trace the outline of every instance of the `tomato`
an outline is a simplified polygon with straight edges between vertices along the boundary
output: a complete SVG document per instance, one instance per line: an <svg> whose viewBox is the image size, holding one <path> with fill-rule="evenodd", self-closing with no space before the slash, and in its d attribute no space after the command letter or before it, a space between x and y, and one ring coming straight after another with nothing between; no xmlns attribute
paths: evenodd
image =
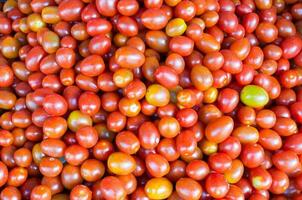
<svg viewBox="0 0 302 200"><path fill-rule="evenodd" d="M237 91L229 88L224 88L226 89L221 90L218 96L218 98L217 100L218 106L222 112L227 113L233 111L239 102L239 95Z"/></svg>
<svg viewBox="0 0 302 200"><path fill-rule="evenodd" d="M240 96L241 101L245 104L249 106L257 108L257 107L261 107L267 104L269 100L269 98L267 92L262 88L258 86L254 85L247 85L249 86L245 86L241 91Z"/></svg>
<svg viewBox="0 0 302 200"><path fill-rule="evenodd" d="M296 153L290 150L283 150L276 153L272 156L272 161L275 167L286 173L290 173L297 169L298 166L300 165L298 157Z"/></svg>
<svg viewBox="0 0 302 200"><path fill-rule="evenodd" d="M188 199L198 199L201 197L202 193L202 188L200 184L196 181L192 179L188 178L180 178L176 183L176 189L177 193L181 198Z"/></svg>
<svg viewBox="0 0 302 200"><path fill-rule="evenodd" d="M241 154L241 159L244 165L245 166L249 168L254 168L260 166L264 160L264 152L263 147L257 144L246 144L245 146L244 144Z"/></svg>
<svg viewBox="0 0 302 200"><path fill-rule="evenodd" d="M222 116L214 121L209 123L206 128L205 131L205 135L208 140L217 143L219 143L223 141L228 138L233 130L234 124L233 119L227 116Z"/></svg>
<svg viewBox="0 0 302 200"><path fill-rule="evenodd" d="M269 172L271 174L272 180L272 184L269 190L273 193L276 194L281 194L285 192L285 191L289 186L289 179L287 174L282 171L281 171L277 169L270 169Z"/></svg>
<svg viewBox="0 0 302 200"><path fill-rule="evenodd" d="M173 189L172 183L166 178L151 178L146 184L144 189L146 194L147 194L148 198L155 199L164 199L168 198L171 194Z"/></svg>
<svg viewBox="0 0 302 200"><path fill-rule="evenodd" d="M293 58L298 55L302 48L302 42L301 38L300 38L296 36L291 36L282 41L281 46L281 47L283 51L283 57L287 59Z"/></svg>
<svg viewBox="0 0 302 200"><path fill-rule="evenodd" d="M268 171L262 168L262 167L259 167L251 169L249 176L250 176L250 180L252 184L253 187L258 190L266 190L270 188L272 184L272 178Z"/></svg>
<svg viewBox="0 0 302 200"><path fill-rule="evenodd" d="M211 169L219 173L222 173L229 169L231 169L230 168L232 164L232 160L230 156L229 156L225 153L218 153L210 155L208 160L209 166Z"/></svg>
<svg viewBox="0 0 302 200"><path fill-rule="evenodd" d="M165 176L169 172L170 168L168 161L161 155L157 154L151 154L146 156L146 161L145 159L147 171L154 177L158 177L157 178Z"/></svg>
<svg viewBox="0 0 302 200"><path fill-rule="evenodd" d="M216 198L223 198L228 193L229 189L229 185L223 175L218 173L210 173L206 179L205 186L206 191L210 194L211 197Z"/></svg>

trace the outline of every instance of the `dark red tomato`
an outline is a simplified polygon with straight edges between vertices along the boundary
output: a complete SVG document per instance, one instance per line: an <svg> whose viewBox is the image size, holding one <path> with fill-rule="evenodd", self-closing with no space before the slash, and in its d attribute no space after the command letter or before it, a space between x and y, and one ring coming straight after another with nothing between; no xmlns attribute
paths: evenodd
<svg viewBox="0 0 302 200"><path fill-rule="evenodd" d="M249 33L251 33L255 31L258 25L259 21L259 17L256 13L250 12L252 13L249 13L245 15L244 16L242 22L243 27L244 27L246 32Z"/></svg>
<svg viewBox="0 0 302 200"><path fill-rule="evenodd" d="M224 58L222 54L219 52L213 52L206 54L203 58L203 65L204 65L212 71L214 71L219 69L223 66L224 62Z"/></svg>
<svg viewBox="0 0 302 200"><path fill-rule="evenodd" d="M283 52L283 58L288 59L294 58L294 57L298 55L302 48L302 39L300 37L296 36L290 36L292 37L288 37L283 40L280 47L282 48Z"/></svg>
<svg viewBox="0 0 302 200"><path fill-rule="evenodd" d="M253 81L256 85L260 86L266 90L269 95L269 96L271 99L275 99L280 95L281 89L280 83L278 81L275 77L265 74L260 73L256 75L255 74L254 81Z"/></svg>
<svg viewBox="0 0 302 200"><path fill-rule="evenodd" d="M82 21L87 22L92 19L95 19L100 17L100 14L99 14L95 5L96 4L91 3L87 5L83 9L81 13L81 17Z"/></svg>
<svg viewBox="0 0 302 200"><path fill-rule="evenodd" d="M157 146L156 149L157 153L158 153L165 157L169 162L174 161L178 159L180 155L178 151L177 152L176 141L175 143L174 139L166 138L162 139L161 140Z"/></svg>
<svg viewBox="0 0 302 200"><path fill-rule="evenodd" d="M241 151L241 144L238 138L231 136L227 138L227 139L220 143L219 144L218 149L219 147L219 152L221 152L225 153L233 159L237 158L240 155Z"/></svg>
<svg viewBox="0 0 302 200"><path fill-rule="evenodd" d="M179 83L179 77L177 73L173 68L166 66L160 66L155 70L154 75L154 76L157 82L164 86L168 89L172 89L176 87Z"/></svg>
<svg viewBox="0 0 302 200"><path fill-rule="evenodd" d="M244 144L241 154L241 160L246 167L250 168L254 168L260 166L264 160L264 156L265 156L263 148L260 145L256 144L246 144L245 146Z"/></svg>
<svg viewBox="0 0 302 200"><path fill-rule="evenodd" d="M218 24L221 29L222 30L227 33L231 33L236 30L236 29L238 25L238 19L234 12L226 11L224 11L219 13L219 19Z"/></svg>
<svg viewBox="0 0 302 200"><path fill-rule="evenodd" d="M229 190L229 185L224 177L224 175L223 174L215 173L210 173L206 179L205 186L206 191L210 194L211 197L216 198L221 198L225 197Z"/></svg>
<svg viewBox="0 0 302 200"><path fill-rule="evenodd" d="M297 153L297 154L301 154L302 152L302 133L297 133L299 134L295 134L291 136L287 137L286 138L284 142L283 148L287 150L291 150Z"/></svg>
<svg viewBox="0 0 302 200"><path fill-rule="evenodd" d="M275 167L286 173L291 173L295 171L301 164L299 163L299 159L297 155L294 151L288 150L281 150L273 155L272 157L272 161Z"/></svg>
<svg viewBox="0 0 302 200"><path fill-rule="evenodd" d="M245 64L243 64L242 69L242 71L241 72L236 74L235 77L237 82L241 85L247 85L251 83L253 81L255 72L254 68L252 66Z"/></svg>
<svg viewBox="0 0 302 200"><path fill-rule="evenodd" d="M28 53L26 57L25 62L26 68L30 71L38 71L39 67L39 64L42 59L46 54L46 53L41 46L35 46L37 47L33 47Z"/></svg>
<svg viewBox="0 0 302 200"><path fill-rule="evenodd" d="M232 112L238 104L239 102L239 95L237 91L233 89L227 88L225 88L219 92L218 99L217 98L218 107L222 112L227 113Z"/></svg>
<svg viewBox="0 0 302 200"><path fill-rule="evenodd" d="M120 33L124 35L129 37L136 36L138 32L138 26L136 21L130 17L124 16L120 16L117 22L117 28Z"/></svg>
<svg viewBox="0 0 302 200"><path fill-rule="evenodd" d="M158 144L160 140L160 135L156 126L151 122L145 122L140 126L139 130L138 135L140 142L141 146L146 149L154 149Z"/></svg>
<svg viewBox="0 0 302 200"><path fill-rule="evenodd" d="M302 123L302 102L297 102L293 103L290 107L290 110L291 114L295 120L296 122L301 123Z"/></svg>

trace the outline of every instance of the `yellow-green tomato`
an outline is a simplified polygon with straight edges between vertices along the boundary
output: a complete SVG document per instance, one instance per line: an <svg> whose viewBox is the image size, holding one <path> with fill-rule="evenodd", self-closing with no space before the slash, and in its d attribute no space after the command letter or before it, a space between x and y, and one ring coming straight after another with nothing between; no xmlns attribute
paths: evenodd
<svg viewBox="0 0 302 200"><path fill-rule="evenodd" d="M145 192L150 199L159 200L168 198L172 193L173 189L172 183L166 178L160 177L162 178L153 178L148 181L145 186Z"/></svg>
<svg viewBox="0 0 302 200"><path fill-rule="evenodd" d="M260 86L252 85L246 85L241 91L240 98L243 103L248 106L255 108L263 107L264 106L268 103L269 99L268 93L261 87Z"/></svg>
<svg viewBox="0 0 302 200"><path fill-rule="evenodd" d="M186 23L185 22L182 18L177 18L170 20L166 27L166 34L171 37L179 36L183 34L186 31L187 27Z"/></svg>

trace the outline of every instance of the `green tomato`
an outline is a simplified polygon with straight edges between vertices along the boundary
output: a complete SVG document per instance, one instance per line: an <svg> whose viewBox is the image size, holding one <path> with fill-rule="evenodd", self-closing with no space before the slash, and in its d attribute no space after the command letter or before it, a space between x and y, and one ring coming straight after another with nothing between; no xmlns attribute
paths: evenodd
<svg viewBox="0 0 302 200"><path fill-rule="evenodd" d="M263 107L264 106L268 103L269 99L268 93L261 87L260 86L252 85L247 85L241 90L240 97L241 101L246 105L255 108Z"/></svg>

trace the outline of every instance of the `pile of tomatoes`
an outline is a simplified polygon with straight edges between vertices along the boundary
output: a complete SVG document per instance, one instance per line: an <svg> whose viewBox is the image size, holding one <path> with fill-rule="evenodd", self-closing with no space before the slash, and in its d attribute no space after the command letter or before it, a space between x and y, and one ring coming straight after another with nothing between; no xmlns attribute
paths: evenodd
<svg viewBox="0 0 302 200"><path fill-rule="evenodd" d="M208 200L212 199L227 200L302 200L302 0L8 0L0 6L0 200L161 200Z"/></svg>

